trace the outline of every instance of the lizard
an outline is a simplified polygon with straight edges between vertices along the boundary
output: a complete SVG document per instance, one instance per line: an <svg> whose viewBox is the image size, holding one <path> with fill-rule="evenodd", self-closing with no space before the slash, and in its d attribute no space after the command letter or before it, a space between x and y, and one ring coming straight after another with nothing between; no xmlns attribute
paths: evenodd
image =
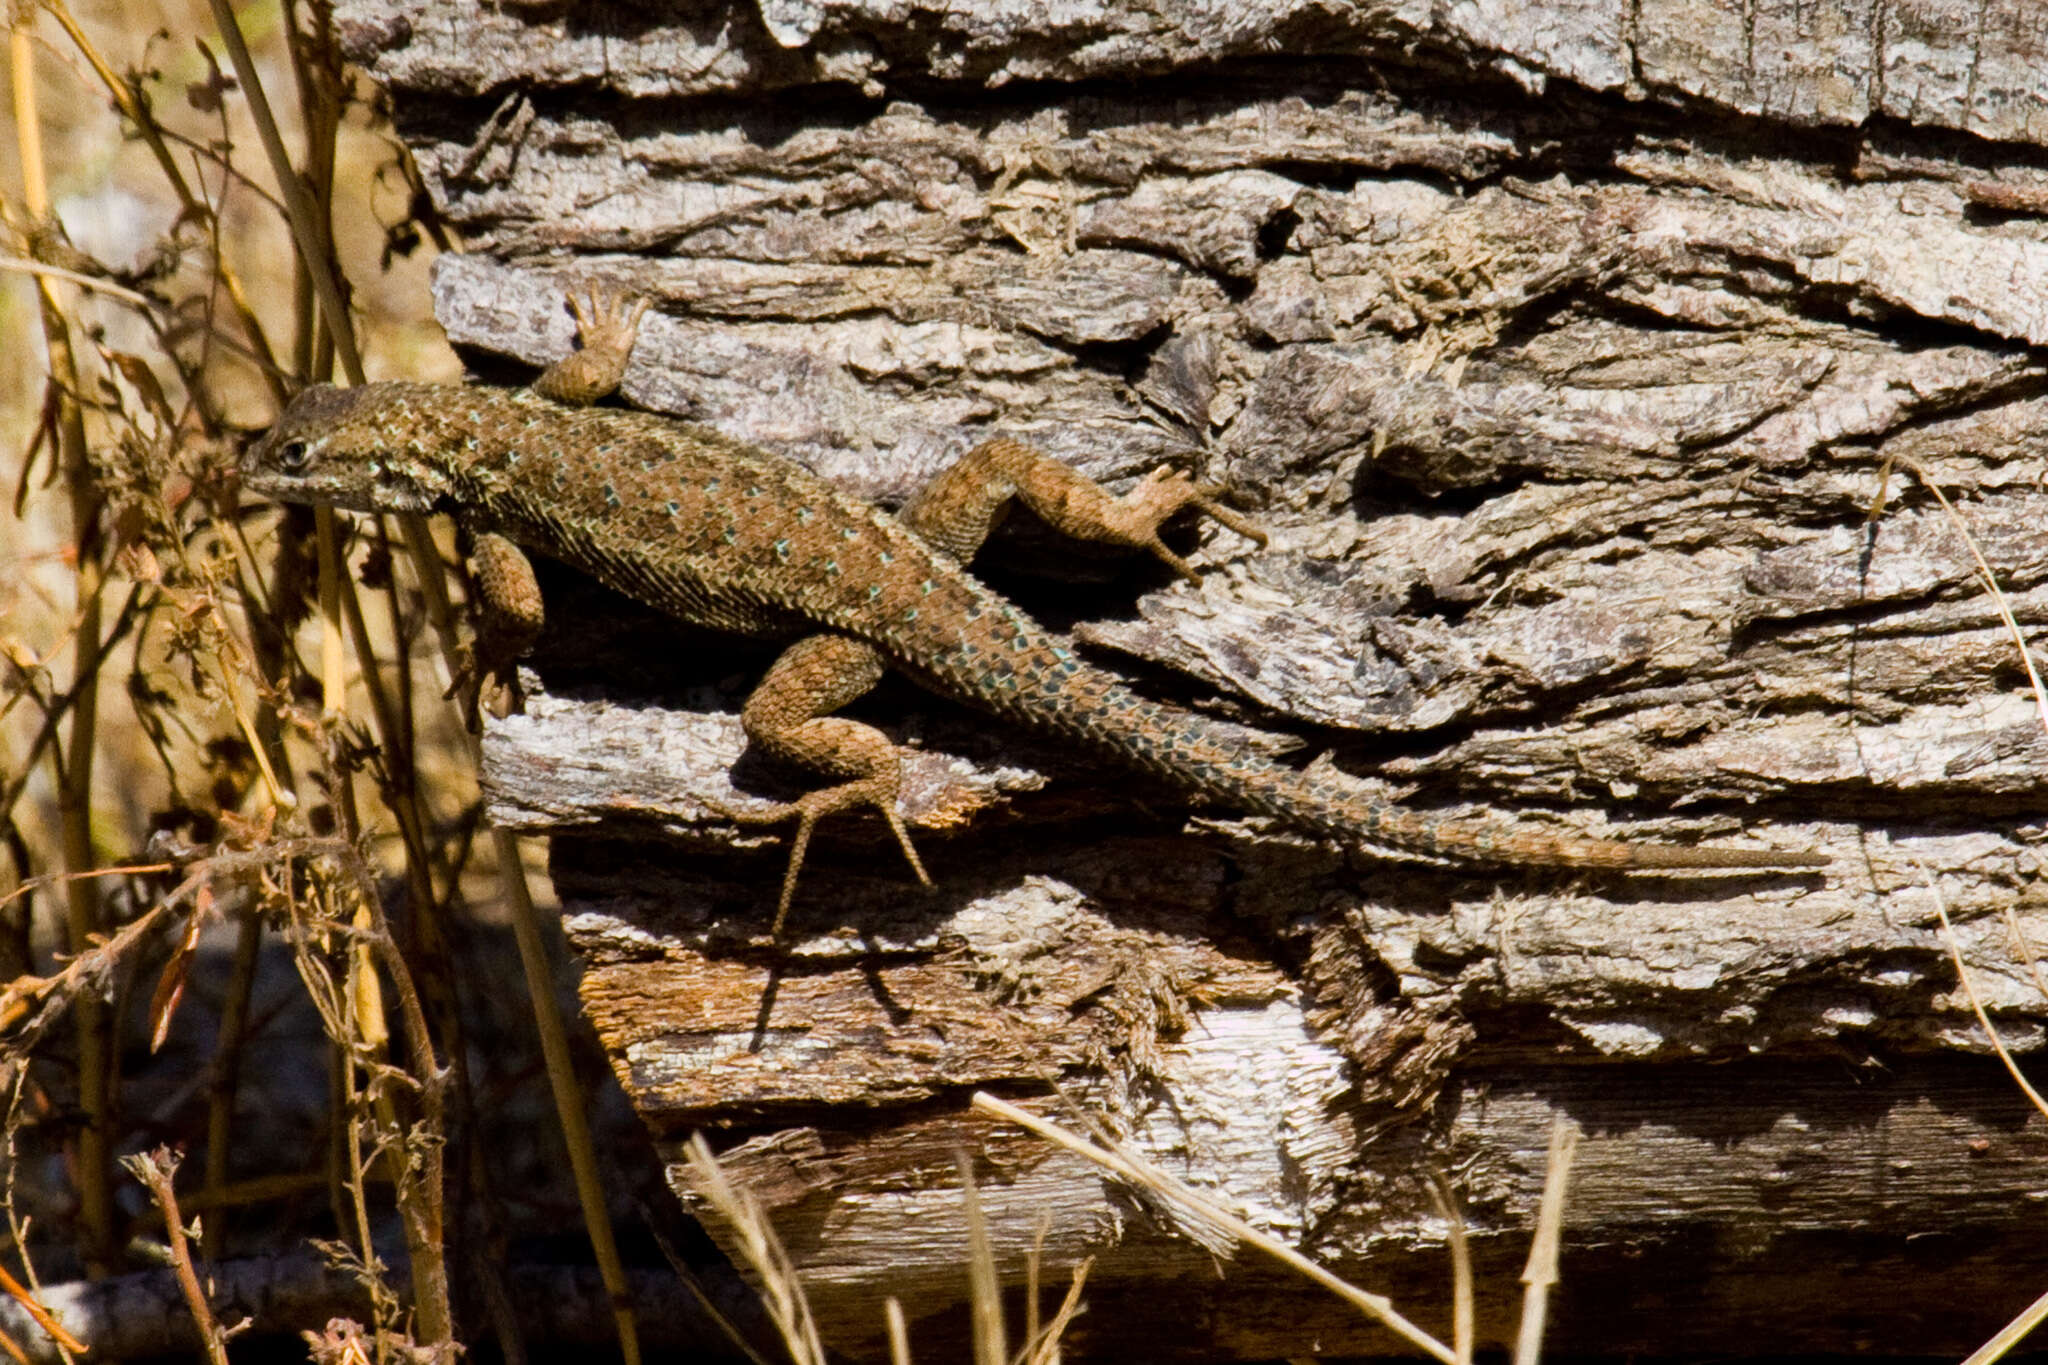
<svg viewBox="0 0 2048 1365"><path fill-rule="evenodd" d="M1820 867L1829 860L1817 851L1619 841L1531 831L1493 820L1449 820L1369 794L1325 761L1299 769L1233 742L1223 727L1191 711L1141 696L975 578L967 568L1000 513L1016 500L1062 533L1148 552L1190 580L1196 572L1159 539L1167 519L1192 509L1264 545L1263 532L1182 471L1157 469L1120 497L1033 446L1000 436L973 447L892 514L835 488L796 463L703 426L645 411L595 405L618 388L648 303L595 287L568 300L582 342L523 389L381 381L345 388L315 384L301 392L243 458L242 486L277 500L372 512L452 513L467 535L481 618L475 662L508 663L540 630L545 612L526 549L555 558L686 623L752 636L793 639L747 698L740 717L749 743L775 759L820 773L831 782L759 813L717 812L745 824L795 823L771 936L780 937L814 827L827 816L872 806L888 824L918 880L931 883L897 808L902 754L879 729L835 714L894 670L942 695L1135 766L1179 790L1364 850L1483 864L1650 870Z"/></svg>

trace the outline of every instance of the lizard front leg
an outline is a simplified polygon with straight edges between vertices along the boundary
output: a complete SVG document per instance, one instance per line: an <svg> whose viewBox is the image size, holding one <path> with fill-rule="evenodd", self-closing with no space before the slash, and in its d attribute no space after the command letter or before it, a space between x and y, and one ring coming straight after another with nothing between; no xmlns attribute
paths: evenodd
<svg viewBox="0 0 2048 1365"><path fill-rule="evenodd" d="M1060 461L1022 442L1000 437L978 445L926 484L898 515L927 542L966 564L978 552L1001 509L1014 497L1063 534L1146 550L1189 580L1199 581L1191 566L1160 542L1159 526L1183 508L1192 507L1263 546L1268 537L1250 521L1218 501L1221 488L1193 482L1184 472L1163 468L1152 471L1129 493L1119 498Z"/></svg>
<svg viewBox="0 0 2048 1365"><path fill-rule="evenodd" d="M779 939L813 829L824 816L873 805L887 821L920 883L931 884L896 806L901 784L901 759L898 747L878 730L860 722L829 715L871 690L886 670L881 656L868 643L845 636L823 634L806 637L784 650L749 697L742 710L742 724L751 742L773 757L842 780L759 813L720 812L740 824L764 824L798 820L771 935Z"/></svg>
<svg viewBox="0 0 2048 1365"><path fill-rule="evenodd" d="M481 709L485 684L495 677L503 686L501 697L509 704L517 701L516 678L511 667L539 635L544 625L544 603L530 562L520 548L505 536L487 531L474 536L467 552L479 609L475 640L449 688L450 697L476 686L473 708ZM543 396L571 406L587 406L617 390L649 303L607 286L593 284L567 298L577 323L580 347L546 367L532 387Z"/></svg>
<svg viewBox="0 0 2048 1365"><path fill-rule="evenodd" d="M607 286L589 285L581 295L571 290L567 300L577 322L581 346L547 367L531 387L542 396L572 406L587 406L613 393L619 385L649 303Z"/></svg>
<svg viewBox="0 0 2048 1365"><path fill-rule="evenodd" d="M452 697L469 692L473 683L476 694L464 702L472 721L483 703L485 686L495 678L500 684L507 711L518 698L514 664L540 635L545 622L543 598L530 561L518 546L502 535L490 531L472 536L467 555L475 592L477 617L474 640L460 663L447 694ZM493 705L494 714L505 714Z"/></svg>

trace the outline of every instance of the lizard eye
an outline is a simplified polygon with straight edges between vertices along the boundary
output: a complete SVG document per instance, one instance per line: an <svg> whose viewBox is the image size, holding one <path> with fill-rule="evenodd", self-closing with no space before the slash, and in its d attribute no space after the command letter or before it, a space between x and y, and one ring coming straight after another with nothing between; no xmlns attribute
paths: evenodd
<svg viewBox="0 0 2048 1365"><path fill-rule="evenodd" d="M293 440L281 445L276 456L278 466L287 473L297 474L303 472L310 462L311 456L310 447L305 440Z"/></svg>

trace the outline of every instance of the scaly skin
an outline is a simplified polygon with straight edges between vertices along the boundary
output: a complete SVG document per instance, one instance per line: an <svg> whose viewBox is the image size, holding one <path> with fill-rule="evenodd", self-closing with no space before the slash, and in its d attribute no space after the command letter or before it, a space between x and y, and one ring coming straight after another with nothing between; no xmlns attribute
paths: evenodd
<svg viewBox="0 0 2048 1365"><path fill-rule="evenodd" d="M805 639L778 663L747 707L748 732L771 752L846 780L767 816L801 821L782 903L785 911L809 828L825 813L873 803L903 832L894 810L897 752L877 731L830 715L891 667L941 694L1135 765L1171 785L1345 843L1488 863L1631 869L1819 867L1827 859L1807 851L1624 843L1449 821L1367 797L1326 767L1299 771L1247 751L1204 717L1135 695L964 570L1000 503L1016 495L1064 530L1148 549L1186 571L1156 540L1158 523L1191 505L1255 535L1202 489L1175 475L1157 476L1120 501L1043 455L1012 442L989 442L942 476L899 518L839 492L798 466L709 430L648 413L577 406L616 385L639 313L596 298L579 308L587 344L528 391L379 382L347 391L318 386L300 395L245 463L246 486L278 499L364 510L451 513L482 538L496 567L479 578L501 614L537 627L539 606L525 561L506 542L541 551L683 621L749 635Z"/></svg>

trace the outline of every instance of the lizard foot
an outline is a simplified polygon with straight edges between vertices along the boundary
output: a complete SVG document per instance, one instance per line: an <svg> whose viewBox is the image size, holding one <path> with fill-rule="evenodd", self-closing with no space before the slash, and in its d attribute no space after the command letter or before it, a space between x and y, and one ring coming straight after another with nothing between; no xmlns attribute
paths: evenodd
<svg viewBox="0 0 2048 1365"><path fill-rule="evenodd" d="M453 676L443 694L443 700L459 700L466 723L473 732L479 730L481 717L486 708L495 719L501 720L523 708L524 698L512 657L498 657L499 652L486 650L466 641L455 649Z"/></svg>
<svg viewBox="0 0 2048 1365"><path fill-rule="evenodd" d="M567 303L577 322L581 347L553 363L535 382L534 389L545 397L574 406L586 406L616 391L623 377L641 322L649 307L648 301L616 287L592 282L579 291L571 288Z"/></svg>
<svg viewBox="0 0 2048 1365"><path fill-rule="evenodd" d="M568 295L568 305L577 322L579 336L585 349L629 351L642 320L650 305L647 299L611 284L591 282L579 293L572 289Z"/></svg>
<svg viewBox="0 0 2048 1365"><path fill-rule="evenodd" d="M1183 471L1162 466L1148 474L1127 495L1110 503L1103 519L1114 540L1147 550L1191 582L1199 582L1199 577L1187 562L1167 548L1159 538L1159 527L1183 508L1192 507L1263 548L1268 542L1268 536L1256 523L1219 501L1224 490L1218 485L1196 483Z"/></svg>
<svg viewBox="0 0 2048 1365"><path fill-rule="evenodd" d="M708 800L702 803L722 817L744 827L778 824L794 818L797 822L770 936L779 941L791 904L813 830L823 817L872 805L888 823L919 883L928 888L933 884L910 839L907 827L895 808L893 782L886 793L874 790L869 782L854 782L810 792L793 802L779 803L763 811L741 812Z"/></svg>

